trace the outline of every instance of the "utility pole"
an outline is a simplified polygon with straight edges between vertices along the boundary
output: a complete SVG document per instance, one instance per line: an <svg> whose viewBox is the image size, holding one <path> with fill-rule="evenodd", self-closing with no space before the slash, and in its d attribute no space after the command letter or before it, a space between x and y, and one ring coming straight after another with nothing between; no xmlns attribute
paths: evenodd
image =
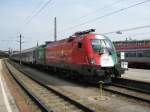
<svg viewBox="0 0 150 112"><path fill-rule="evenodd" d="M10 58L11 53L11 49L9 47L8 54Z"/></svg>
<svg viewBox="0 0 150 112"><path fill-rule="evenodd" d="M37 40L37 42L37 48L39 45Z"/></svg>
<svg viewBox="0 0 150 112"><path fill-rule="evenodd" d="M54 21L54 41L57 41L57 21L55 16Z"/></svg>
<svg viewBox="0 0 150 112"><path fill-rule="evenodd" d="M19 37L20 39L20 63L21 65L21 61L22 55L21 57L22 53L21 55L22 45L22 37L21 33Z"/></svg>

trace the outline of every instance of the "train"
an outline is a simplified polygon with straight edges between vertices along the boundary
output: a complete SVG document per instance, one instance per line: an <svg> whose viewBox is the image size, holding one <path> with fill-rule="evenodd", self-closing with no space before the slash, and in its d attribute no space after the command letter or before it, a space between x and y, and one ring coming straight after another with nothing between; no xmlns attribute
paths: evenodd
<svg viewBox="0 0 150 112"><path fill-rule="evenodd" d="M118 41L114 42L115 47L118 54L120 54L120 52L124 52L125 54L125 59L124 61L128 62L129 67L147 68L150 68L150 40L131 40L127 41Z"/></svg>
<svg viewBox="0 0 150 112"><path fill-rule="evenodd" d="M10 58L13 60L18 61L21 59L22 63L31 64L29 65L34 65L46 68L51 70L64 72L62 71L67 71L69 75L69 77L73 77L77 79L82 79L88 81L97 82L101 80L105 83L107 83L111 82L111 77L121 77L121 74L125 73L123 67L122 69L120 63L118 60L115 48L113 44L108 37L99 34L95 34L95 29L90 29L88 30L76 32L68 38L57 41L49 42L47 42L43 45L36 47L35 47L22 51L21 56L19 52L11 55Z"/></svg>
<svg viewBox="0 0 150 112"><path fill-rule="evenodd" d="M5 52L0 50L0 59L3 58L8 58L8 53Z"/></svg>

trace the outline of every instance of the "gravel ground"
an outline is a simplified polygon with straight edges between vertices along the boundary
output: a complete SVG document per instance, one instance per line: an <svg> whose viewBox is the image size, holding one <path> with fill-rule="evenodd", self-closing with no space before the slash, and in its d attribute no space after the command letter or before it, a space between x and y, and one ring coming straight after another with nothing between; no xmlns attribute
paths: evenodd
<svg viewBox="0 0 150 112"><path fill-rule="evenodd" d="M70 82L62 80L63 79L59 79L56 77L52 76L47 73L43 73L39 71L28 67L24 67L24 70L32 74L32 76L37 78L38 79L39 79L48 85L57 87L62 89L68 92L69 93L74 94L72 95L77 96L85 99L93 105L99 106L101 108L108 111L109 112L150 112L150 105L146 103L141 102L124 97L123 97L119 95L114 94L107 92L105 92L105 96L104 99L100 100L95 100L95 97L99 96L99 90L97 88L89 87L84 87L77 84L74 84Z"/></svg>
<svg viewBox="0 0 150 112"><path fill-rule="evenodd" d="M11 95L12 95L19 110L17 111L16 110L12 112L18 112L18 111L21 112L41 112L37 106L22 89L16 82L10 74L5 66L3 64L3 70L5 81L7 84L8 88L11 93Z"/></svg>
<svg viewBox="0 0 150 112"><path fill-rule="evenodd" d="M25 87L29 89L39 100L40 98L40 102L41 100L43 104L48 107L49 110L51 111L51 110L55 112L67 112L65 111L70 112L68 111L75 112L83 112L83 110L82 110L74 105L73 105L67 101L66 101L62 98L57 95L56 95L51 91L45 88L29 78L18 71L14 68L15 67L9 66L11 65L7 63L7 65L10 70L11 72L12 70L13 76L15 73L15 78L16 76L18 80L23 83Z"/></svg>
<svg viewBox="0 0 150 112"><path fill-rule="evenodd" d="M136 69L130 68L125 72L126 73L122 75L123 78L127 78L141 81L150 82L150 70L142 69Z"/></svg>

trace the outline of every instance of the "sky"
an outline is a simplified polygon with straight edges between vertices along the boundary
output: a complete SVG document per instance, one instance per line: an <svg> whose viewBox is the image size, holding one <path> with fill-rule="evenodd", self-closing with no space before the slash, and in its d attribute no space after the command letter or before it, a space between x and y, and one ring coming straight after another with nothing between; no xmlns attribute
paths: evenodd
<svg viewBox="0 0 150 112"><path fill-rule="evenodd" d="M135 27L140 26L150 25L150 0L145 3L136 6L108 16L108 14L127 7L131 6L140 2L146 1L147 0L0 0L0 50L9 50L7 49L18 50L19 48L19 34L21 33L23 37L22 39L23 41L22 47L25 49L30 48L36 46L38 41L38 44L42 44L46 41L54 41L54 17L58 18L57 19L57 38L58 40L62 39L67 38L75 32L89 29L93 28L96 29L96 33L101 34L113 31L117 31L121 30ZM125 40L126 38L135 40L150 39L150 26L149 28L145 28L133 31L123 32L120 35L115 33L106 35L113 41L120 40Z"/></svg>

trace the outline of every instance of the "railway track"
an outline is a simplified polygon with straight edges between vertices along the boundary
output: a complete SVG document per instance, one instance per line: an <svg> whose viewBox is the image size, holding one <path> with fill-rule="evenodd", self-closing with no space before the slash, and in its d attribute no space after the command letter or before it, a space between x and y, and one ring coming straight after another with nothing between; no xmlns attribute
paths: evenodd
<svg viewBox="0 0 150 112"><path fill-rule="evenodd" d="M120 78L113 78L112 80L112 84L108 86L106 86L105 85L104 90L112 92L118 94L132 98L138 100L143 101L149 103L150 103L150 83L138 81L128 79Z"/></svg>
<svg viewBox="0 0 150 112"><path fill-rule="evenodd" d="M134 99L144 102L150 103L149 87L149 84L145 84L143 81L143 83L136 81L132 80L134 81L127 79L118 78L116 79L112 79L112 85L106 86L104 86L104 90L117 94L128 97ZM89 86L91 86L90 84Z"/></svg>
<svg viewBox="0 0 150 112"><path fill-rule="evenodd" d="M112 78L112 84L118 86L120 86L126 88L126 87L132 90L139 91L137 92L142 92L148 94L150 94L150 83L148 82L139 81L130 79L122 78Z"/></svg>
<svg viewBox="0 0 150 112"><path fill-rule="evenodd" d="M30 77L26 74L19 70L19 71L7 62L5 62L6 66L8 69L10 73L18 84L22 87L25 91L33 100L40 108L43 112L94 112L94 110L82 104L59 92L55 89L52 87L45 85L38 81Z"/></svg>

